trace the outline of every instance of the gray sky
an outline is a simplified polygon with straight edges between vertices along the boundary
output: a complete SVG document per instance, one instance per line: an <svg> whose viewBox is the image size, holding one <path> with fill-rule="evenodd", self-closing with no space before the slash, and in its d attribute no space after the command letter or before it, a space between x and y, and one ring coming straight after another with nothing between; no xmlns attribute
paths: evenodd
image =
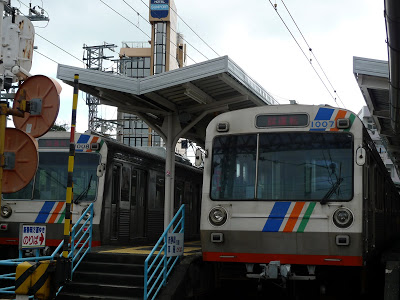
<svg viewBox="0 0 400 300"><path fill-rule="evenodd" d="M260 84L281 103L288 103L288 99L294 99L303 104L329 104L335 106L343 106L340 101L336 104L285 27L268 0L254 0L248 1L228 0L175 0L178 14L193 30L221 56L226 54L250 76ZM365 103L353 74L353 56L387 60L387 52L383 0L283 0L343 103L349 109L357 113ZM80 59L83 55L82 44L97 45L105 42L117 44L117 53L123 41L146 41L150 38L140 31L134 24L150 35L150 25L122 0L102 0L132 22L132 24L117 14L99 0L31 0L33 5L43 6L50 18L50 22L35 22L36 30L42 37L36 36L35 43L39 52L62 64L83 67L83 63L61 50L42 38L46 39ZM209 60L218 56L206 45L178 18L178 31L184 34L185 39L199 51L188 45L189 64L206 60L198 51L202 52ZM31 74L41 74L55 78L58 64L34 52ZM280 0L271 0L277 7L278 11L309 58L313 58L313 65L319 70L316 62ZM70 123L72 104L72 88L63 84L60 112L57 123ZM77 129L81 132L87 129L87 119L88 113L83 94L79 94ZM148 15L147 0L124 0L147 19ZM99 115L104 118L117 118L114 110L99 107ZM27 14L27 8L16 0L12 0L12 5L20 8L23 13ZM327 80L325 82L333 95L333 90ZM20 1L28 6L29 0Z"/></svg>

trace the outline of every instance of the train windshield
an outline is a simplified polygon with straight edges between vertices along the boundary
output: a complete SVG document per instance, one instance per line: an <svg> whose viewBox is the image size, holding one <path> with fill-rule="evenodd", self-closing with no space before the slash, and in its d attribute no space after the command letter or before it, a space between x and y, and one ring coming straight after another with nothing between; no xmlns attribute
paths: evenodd
<svg viewBox="0 0 400 300"><path fill-rule="evenodd" d="M66 193L68 169L68 162L69 152L39 152L39 164L38 169L34 178L26 187L18 192L4 195L4 199L22 199L66 201ZM97 169L100 159L100 155L96 153L75 153L73 177L73 201L94 201L96 198L97 184Z"/></svg>
<svg viewBox="0 0 400 300"><path fill-rule="evenodd" d="M211 200L307 200L324 202L331 201L350 201L353 196L353 137L350 133L304 132L262 133L264 134L217 136L213 142L212 172L211 185Z"/></svg>

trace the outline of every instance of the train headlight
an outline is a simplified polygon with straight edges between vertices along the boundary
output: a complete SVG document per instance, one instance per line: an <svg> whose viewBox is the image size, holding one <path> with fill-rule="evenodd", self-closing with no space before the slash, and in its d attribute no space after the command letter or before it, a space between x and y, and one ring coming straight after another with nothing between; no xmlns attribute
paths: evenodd
<svg viewBox="0 0 400 300"><path fill-rule="evenodd" d="M12 210L10 206L8 205L5 205L1 206L1 216L4 218L9 218L11 216L12 212Z"/></svg>
<svg viewBox="0 0 400 300"><path fill-rule="evenodd" d="M343 207L336 210L333 215L333 221L336 226L340 228L348 228L353 222L354 218L352 212L348 209Z"/></svg>
<svg viewBox="0 0 400 300"><path fill-rule="evenodd" d="M85 207L82 209L81 215L84 215L83 220L87 220L90 216L91 213L90 210L85 214L84 214L88 207L89 206ZM93 212L93 217L94 215L94 210Z"/></svg>
<svg viewBox="0 0 400 300"><path fill-rule="evenodd" d="M213 208L212 208L209 214L209 219L211 224L215 226L220 226L224 224L226 222L227 218L227 213L226 209L221 206L217 206Z"/></svg>

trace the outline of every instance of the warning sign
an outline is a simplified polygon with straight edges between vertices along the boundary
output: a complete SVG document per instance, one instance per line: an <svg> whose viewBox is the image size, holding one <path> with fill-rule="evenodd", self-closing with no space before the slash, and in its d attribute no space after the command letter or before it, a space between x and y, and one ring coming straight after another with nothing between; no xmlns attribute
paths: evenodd
<svg viewBox="0 0 400 300"><path fill-rule="evenodd" d="M43 248L45 247L46 237L46 226L40 225L31 225L21 224L20 231L20 249L34 249Z"/></svg>

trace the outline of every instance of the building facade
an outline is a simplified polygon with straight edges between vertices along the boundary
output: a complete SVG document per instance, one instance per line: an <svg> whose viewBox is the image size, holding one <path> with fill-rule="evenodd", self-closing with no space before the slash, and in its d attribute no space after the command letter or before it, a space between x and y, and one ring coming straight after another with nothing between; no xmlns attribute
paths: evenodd
<svg viewBox="0 0 400 300"><path fill-rule="evenodd" d="M154 75L179 68L186 65L186 47L182 36L176 31L177 25L177 21L176 8L173 0L150 0L149 22L152 26L151 40L146 42L123 42L119 55L120 59L119 63L120 73L126 76L136 78L142 78ZM118 140L128 145L135 147L163 147L164 143L161 137L142 120L138 116L118 110L118 120L120 127L117 134ZM186 150L181 148L182 142L178 141L176 152L184 154Z"/></svg>

